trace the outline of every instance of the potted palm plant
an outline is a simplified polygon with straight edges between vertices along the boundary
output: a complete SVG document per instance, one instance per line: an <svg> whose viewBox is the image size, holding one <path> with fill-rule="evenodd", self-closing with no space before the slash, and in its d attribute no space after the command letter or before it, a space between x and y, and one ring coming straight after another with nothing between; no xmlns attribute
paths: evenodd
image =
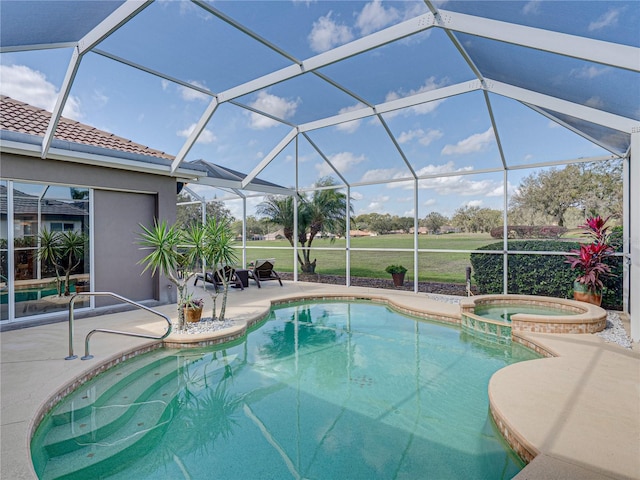
<svg viewBox="0 0 640 480"><path fill-rule="evenodd" d="M566 261L571 267L579 272L579 276L574 280L574 299L594 304L599 306L602 301L603 278L611 275L611 269L605 260L616 252L610 244L610 235L609 228L606 224L609 218L603 219L599 216L588 218L584 224L580 226L592 240L590 243L580 245L580 248L571 250Z"/></svg>
<svg viewBox="0 0 640 480"><path fill-rule="evenodd" d="M392 264L393 265L388 265L385 269L386 272L392 275L393 281L395 287L399 287L403 286L404 282L404 278L407 270L404 266L400 265L396 265Z"/></svg>

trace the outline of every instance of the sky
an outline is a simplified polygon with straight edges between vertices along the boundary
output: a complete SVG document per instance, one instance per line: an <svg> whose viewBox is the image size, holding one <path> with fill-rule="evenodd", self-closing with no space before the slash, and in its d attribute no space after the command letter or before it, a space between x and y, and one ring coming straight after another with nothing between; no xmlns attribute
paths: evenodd
<svg viewBox="0 0 640 480"><path fill-rule="evenodd" d="M259 174L260 178L288 187L308 187L325 174L340 180L316 147L350 184L355 214L375 212L404 216L413 215L415 204L411 174L444 176L419 181L418 210L420 218L435 210L450 217L459 207L472 206L503 209L504 172L480 173L483 169L501 169L502 162L496 138L500 139L507 165L518 166L606 155L610 153L516 101L490 93L488 97L498 129L493 127L484 95L477 90L460 95L310 132L296 144L290 144ZM288 54L290 58L280 55L190 2L156 1L96 47L100 50L200 89L218 93L290 65L295 60L306 59L429 11L423 2L341 1L209 2L214 7ZM342 87L342 91L313 73L302 75L221 104L186 159L202 159L248 173L291 131L292 126L363 108L363 102L378 104L475 79L475 75L446 34L439 29L431 29L319 69L321 75ZM212 98L198 90L119 63L100 53L87 53L83 58L62 115L176 156ZM601 106L627 115L626 109L607 98L614 78L622 85L637 85L638 75L618 73L607 67L566 58L556 61L519 48L460 34L461 44L477 57L478 65L498 75L502 61L514 69L502 79L557 89L581 104ZM636 29L640 15L637 2L520 2L490 2L490 17L635 46L640 43ZM50 111L56 102L72 51L64 48L0 54L0 93ZM34 15L34 33L54 23L57 1L44 6L40 20L33 12L34 2L22 2L27 17ZM440 8L478 15L482 2L435 2ZM522 178L536 170L509 170L506 190L515 193ZM225 192L191 184L192 189L207 199L227 197ZM263 197L251 197L247 202L250 216ZM241 217L241 202L227 203L235 217ZM254 112L264 111L284 122ZM629 114L640 116L639 106Z"/></svg>

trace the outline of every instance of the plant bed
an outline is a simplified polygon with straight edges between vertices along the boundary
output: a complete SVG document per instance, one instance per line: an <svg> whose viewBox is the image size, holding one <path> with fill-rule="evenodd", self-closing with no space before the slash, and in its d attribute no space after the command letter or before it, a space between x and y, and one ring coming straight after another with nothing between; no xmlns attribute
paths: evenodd
<svg viewBox="0 0 640 480"><path fill-rule="evenodd" d="M467 296L466 285L462 284L434 282L418 282L418 291L424 293L431 293L447 295ZM351 285L362 287L392 289L410 291L414 290L414 281L405 281L404 287L394 287L393 279L382 279L362 277L351 277ZM340 285L346 285L346 276L317 274L310 276L299 274L298 280L314 283L318 283ZM278 272L283 280L293 280L293 274L289 272ZM472 286L472 293L477 294L477 290Z"/></svg>

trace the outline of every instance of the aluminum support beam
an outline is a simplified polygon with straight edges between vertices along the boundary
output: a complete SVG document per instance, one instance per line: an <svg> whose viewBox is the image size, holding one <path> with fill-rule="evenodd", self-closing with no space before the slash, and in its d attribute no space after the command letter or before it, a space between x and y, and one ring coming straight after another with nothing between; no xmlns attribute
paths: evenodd
<svg viewBox="0 0 640 480"><path fill-rule="evenodd" d="M434 26L434 16L429 13L414 18L371 34L305 60L300 64L292 65L266 75L220 93L218 97L221 102L225 102L292 78L373 49L402 38L418 33Z"/></svg>
<svg viewBox="0 0 640 480"><path fill-rule="evenodd" d="M531 104L543 108L551 110L614 129L623 132L630 133L634 127L637 128L640 124L637 120L631 119L567 101L500 82L487 79L485 89L490 92L517 100L527 104Z"/></svg>
<svg viewBox="0 0 640 480"><path fill-rule="evenodd" d="M219 103L217 99L213 98L209 105L197 123L187 140L183 145L173 161L171 167L171 173L175 172L197 140L199 136L204 129L218 107Z"/></svg>
<svg viewBox="0 0 640 480"><path fill-rule="evenodd" d="M293 128L280 142L260 163L260 164L253 169L242 182L242 188L246 188L255 178L297 135L298 131L296 128Z"/></svg>
<svg viewBox="0 0 640 480"><path fill-rule="evenodd" d="M602 64L633 71L640 72L640 48L582 37L531 27L448 11L440 10L440 17L442 21L436 25L447 29L500 41Z"/></svg>
<svg viewBox="0 0 640 480"><path fill-rule="evenodd" d="M361 109L352 111L299 125L300 132L305 132L336 125L338 124L369 117L375 114L382 114L430 102L444 99L449 97L482 89L482 84L478 81L465 82L409 96L399 99L379 104L373 107L364 107Z"/></svg>
<svg viewBox="0 0 640 480"><path fill-rule="evenodd" d="M628 207L629 211L630 253L629 277L630 282L629 293L629 305L631 329L630 336L635 343L640 342L640 188L637 187L640 185L640 127L632 131L629 167L629 202Z"/></svg>
<svg viewBox="0 0 640 480"><path fill-rule="evenodd" d="M83 55L107 37L134 16L152 3L151 0L141 1L130 1L126 2L119 7L80 40L75 48L66 73L64 80L43 139L41 153L41 158L46 158L50 147L63 110L69 95Z"/></svg>
<svg viewBox="0 0 640 480"><path fill-rule="evenodd" d="M70 90L78 70L81 59L77 46L74 50L67 69L60 92L58 95L48 126L43 138L41 149L41 158L46 159L53 140L57 126L59 122L65 104L70 93Z"/></svg>
<svg viewBox="0 0 640 480"><path fill-rule="evenodd" d="M82 38L78 43L78 47L80 55L84 54L102 41L140 12L152 3L152 0L138 1L126 1L99 24Z"/></svg>

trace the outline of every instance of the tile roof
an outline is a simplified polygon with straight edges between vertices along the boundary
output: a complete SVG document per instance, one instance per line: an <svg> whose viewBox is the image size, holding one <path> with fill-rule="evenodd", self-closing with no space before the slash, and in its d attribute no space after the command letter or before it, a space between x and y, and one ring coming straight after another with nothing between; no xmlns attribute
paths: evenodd
<svg viewBox="0 0 640 480"><path fill-rule="evenodd" d="M52 199L40 199L38 196L30 195L14 188L13 194L14 210L15 215L37 215L39 211L42 215L57 216L63 216L68 217L89 215L85 209L87 202L82 200L77 200L63 201ZM0 211L7 212L7 187L0 184ZM81 205L85 205L84 209Z"/></svg>
<svg viewBox="0 0 640 480"><path fill-rule="evenodd" d="M136 143L129 140L67 118L61 117L54 136L55 139L113 150L145 155L170 160L175 158L170 155ZM51 116L50 112L13 99L3 95L0 99L0 130L4 130L44 137Z"/></svg>

